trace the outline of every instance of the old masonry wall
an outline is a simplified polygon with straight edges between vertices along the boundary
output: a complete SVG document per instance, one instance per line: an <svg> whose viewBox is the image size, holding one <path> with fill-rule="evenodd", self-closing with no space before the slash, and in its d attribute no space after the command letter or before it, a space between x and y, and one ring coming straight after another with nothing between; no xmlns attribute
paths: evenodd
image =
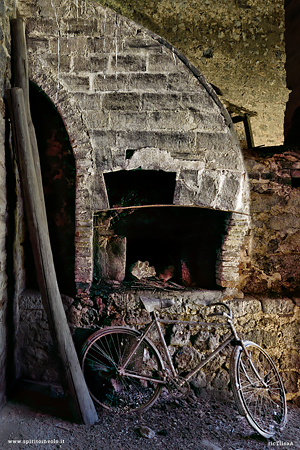
<svg viewBox="0 0 300 450"><path fill-rule="evenodd" d="M91 2L87 12L71 1L60 10L56 1L37 9L37 2L19 2L21 12L28 21L27 31L32 79L47 93L64 118L73 146L78 177L77 208L79 213L76 240L81 259L77 259L77 282L91 279L91 219L92 206L100 209L108 204L100 177L95 176L97 166L106 171L124 168L126 151L131 148L138 156L140 148L153 148L153 138L170 149L177 139L176 157L187 148L197 154L197 139L204 131L203 126L215 127L212 131L218 138L215 144L204 152L214 173L208 180L207 192L217 192L219 184L216 176L219 162L230 165L229 172L244 173L244 163L235 144L234 151L220 153L221 139L230 135L224 126L224 117L211 123L200 115L195 125L196 101L190 104L190 115L176 110L178 103L191 102L191 93L181 92L174 98L168 91L170 85L190 90L190 74L184 69L178 78L177 66L181 63L175 55L161 51L149 36L143 35L144 49L140 47L130 34L133 28L141 40L141 28L119 17L116 28L116 16ZM244 337L256 341L267 349L278 365L284 379L289 398L299 402L300 387L299 340L299 304L296 289L299 284L297 255L292 248L297 241L297 225L293 225L293 218L297 217L299 191L296 185L297 158L290 160L293 155L265 160L257 155L245 156L245 163L251 180L251 198L250 209L253 219L253 229L237 225L227 243L227 274L232 273L234 283L239 282L239 300L215 291L155 294L156 297L176 296L176 307L169 311L182 318L206 316L208 302L221 297L234 308L238 329ZM20 297L19 358L20 375L33 379L48 381L59 381L45 316L38 293L25 291ZM106 323L124 323L137 327L149 319L141 307L138 298L143 292L137 291L129 294L108 292L101 296L87 292L75 299L65 297L63 301L72 330L88 328ZM191 329L175 329L165 331L172 334L170 345L180 364L186 356L196 359L215 346L221 337L217 330L208 335ZM228 361L223 354L193 382L198 390L204 387L221 392L228 384ZM165 87L162 94L174 108L180 121L167 120L170 110L157 114L161 107L157 100L158 77ZM199 173L191 169L178 176L179 185L186 186L180 193L189 198L192 191L189 187L199 183ZM163 136L160 128L151 136L151 129L139 134L141 112L149 123L164 123ZM169 73L158 76L159 70L151 70L152 60L143 57L147 53L156 59L155 65L167 67ZM185 139L174 138L174 127L180 123L184 127ZM240 259L230 253L231 245L235 245L235 235L238 249L244 243ZM143 89L151 89L148 93L134 92L130 88L133 79ZM90 20L91 10L99 12L99 19ZM127 30L123 38L119 33L121 28ZM183 344L187 344L187 350L182 351ZM145 73L149 81L145 85ZM236 159L239 167L234 166ZM78 49L82 52L78 58Z"/></svg>

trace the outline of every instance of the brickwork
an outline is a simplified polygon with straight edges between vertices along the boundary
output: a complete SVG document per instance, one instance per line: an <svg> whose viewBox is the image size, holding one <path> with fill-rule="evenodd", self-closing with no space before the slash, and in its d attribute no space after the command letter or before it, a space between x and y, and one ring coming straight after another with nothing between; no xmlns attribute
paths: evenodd
<svg viewBox="0 0 300 450"><path fill-rule="evenodd" d="M284 114L289 92L286 86L284 33L285 29L284 16L285 3L290 11L291 29L289 34L291 41L290 53L287 57L295 68L294 74L297 78L299 63L299 51L296 46L299 41L298 21L299 4L298 0L196 0L190 1L154 0L150 3L142 0L97 0L101 4L109 7L160 35L177 47L201 71L208 81L218 87L221 99L257 112L251 119L255 145L273 146L283 144L283 126ZM293 95L294 101L299 93Z"/></svg>
<svg viewBox="0 0 300 450"><path fill-rule="evenodd" d="M30 77L50 98L57 107L63 118L70 136L76 161L77 179L76 204L76 282L89 284L92 280L93 259L92 238L92 212L108 206L102 173L125 169L162 170L176 172L177 181L174 196L174 204L201 206L244 213L248 212L248 191L247 178L239 146L232 128L231 119L211 87L197 69L190 64L188 60L167 42L127 19L93 2L87 2L85 8L78 8L75 1L64 3L55 1L43 6L37 15L34 2L19 1L20 14L26 19ZM220 261L219 278L224 287L233 287L237 285L238 265L238 251L242 241L243 232L234 242L231 250L236 252L237 258L226 261L226 270ZM240 214L240 227L248 228L247 216ZM127 150L131 152L131 158L126 158ZM233 270L229 276L230 263ZM228 231L234 228L232 223Z"/></svg>

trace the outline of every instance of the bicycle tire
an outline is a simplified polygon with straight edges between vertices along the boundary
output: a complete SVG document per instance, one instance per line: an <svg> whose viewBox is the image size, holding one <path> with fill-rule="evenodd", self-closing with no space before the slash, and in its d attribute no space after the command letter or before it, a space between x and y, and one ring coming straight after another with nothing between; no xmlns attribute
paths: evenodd
<svg viewBox="0 0 300 450"><path fill-rule="evenodd" d="M81 366L90 394L94 401L103 407L114 412L133 412L147 409L156 401L162 388L162 382L163 363L160 354L153 344L145 337L134 353L125 369L131 376L121 375L120 369L126 360L141 334L137 331L123 327L108 327L91 335L84 344L81 351ZM150 380L140 379L144 376L152 379Z"/></svg>
<svg viewBox="0 0 300 450"><path fill-rule="evenodd" d="M260 346L253 342L244 340L244 344L254 366L262 381L259 380L242 346L236 346L231 355L230 368L230 377L233 394L239 411L247 420L250 425L261 435L266 438L272 437L277 431L281 431L285 425L287 412L284 387L278 371L274 363L268 354Z"/></svg>

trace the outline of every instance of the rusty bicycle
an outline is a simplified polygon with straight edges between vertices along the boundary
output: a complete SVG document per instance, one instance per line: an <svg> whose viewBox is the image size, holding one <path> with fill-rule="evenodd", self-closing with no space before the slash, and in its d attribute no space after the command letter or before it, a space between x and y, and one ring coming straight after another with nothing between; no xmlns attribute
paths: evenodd
<svg viewBox="0 0 300 450"><path fill-rule="evenodd" d="M152 406L159 396L164 386L174 395L186 395L189 391L189 381L205 365L227 346L232 345L229 368L230 384L238 411L259 434L266 438L270 438L285 426L287 414L286 401L284 387L278 371L270 356L257 343L240 340L233 322L233 315L229 306L221 302L209 304L215 310L206 317L226 318L225 322L204 322L184 321L160 318L158 311L174 304L174 299L158 299L139 297L151 317L151 322L141 331L121 326L110 326L94 332L85 342L81 351L81 365L91 395L94 401L103 407L115 412L132 412L144 410ZM192 370L178 374L166 343L160 324L175 324L177 323L201 327L224 326L230 330L224 341ZM165 358L148 337L154 326L156 328Z"/></svg>

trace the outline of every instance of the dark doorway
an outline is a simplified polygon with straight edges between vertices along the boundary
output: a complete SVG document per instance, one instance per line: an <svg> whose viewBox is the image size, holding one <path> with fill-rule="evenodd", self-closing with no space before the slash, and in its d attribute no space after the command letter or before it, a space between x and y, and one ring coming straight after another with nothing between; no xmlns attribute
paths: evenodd
<svg viewBox="0 0 300 450"><path fill-rule="evenodd" d="M36 133L39 151L49 231L55 267L59 286L61 293L73 296L75 292L74 270L75 252L74 236L75 232L75 184L76 180L75 161L68 134L65 128L62 118L53 104L43 91L34 84L30 82L30 101L32 118ZM36 279L30 245L27 243L25 264L27 281L27 287L36 288Z"/></svg>

